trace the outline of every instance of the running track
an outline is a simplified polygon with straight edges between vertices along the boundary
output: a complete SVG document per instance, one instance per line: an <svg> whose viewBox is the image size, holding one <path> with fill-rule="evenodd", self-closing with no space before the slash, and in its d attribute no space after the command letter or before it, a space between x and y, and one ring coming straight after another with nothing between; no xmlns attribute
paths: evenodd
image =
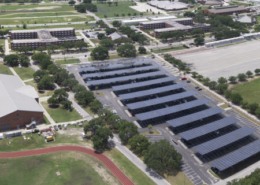
<svg viewBox="0 0 260 185"><path fill-rule="evenodd" d="M134 184L118 167L108 158L105 155L97 153L93 150L88 148L76 146L59 146L55 147L45 148L32 150L15 152L7 153L0 153L0 158L10 158L21 157L37 155L42 154L57 152L62 151L75 151L85 153L93 156L101 161L114 175L122 184L127 185L134 185Z"/></svg>

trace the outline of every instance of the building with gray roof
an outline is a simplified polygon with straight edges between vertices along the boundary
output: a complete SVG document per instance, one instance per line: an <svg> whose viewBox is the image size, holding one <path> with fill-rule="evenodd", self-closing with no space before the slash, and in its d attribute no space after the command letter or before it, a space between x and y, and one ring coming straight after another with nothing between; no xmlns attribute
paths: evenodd
<svg viewBox="0 0 260 185"><path fill-rule="evenodd" d="M155 0L153 1L148 1L148 4L159 9L165 10L168 11L174 11L179 10L188 9L190 5L188 4L187 4L180 2L163 1L159 1Z"/></svg>
<svg viewBox="0 0 260 185"><path fill-rule="evenodd" d="M212 9L210 9L202 10L202 13L207 14L225 15L231 15L235 13L238 14L245 13L247 12L247 8L244 6L227 6L225 7L219 7Z"/></svg>
<svg viewBox="0 0 260 185"><path fill-rule="evenodd" d="M128 38L128 36L123 34L117 33L119 32L115 32L107 36L109 38L114 41L115 40L120 39L124 39Z"/></svg>

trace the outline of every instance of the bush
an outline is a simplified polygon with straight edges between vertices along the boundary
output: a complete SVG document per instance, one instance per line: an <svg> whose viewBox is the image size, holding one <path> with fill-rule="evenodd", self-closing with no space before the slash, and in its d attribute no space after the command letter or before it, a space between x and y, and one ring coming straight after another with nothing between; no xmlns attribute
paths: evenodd
<svg viewBox="0 0 260 185"><path fill-rule="evenodd" d="M242 96L238 93L232 93L230 97L231 101L235 104L241 104L239 103L243 100Z"/></svg>

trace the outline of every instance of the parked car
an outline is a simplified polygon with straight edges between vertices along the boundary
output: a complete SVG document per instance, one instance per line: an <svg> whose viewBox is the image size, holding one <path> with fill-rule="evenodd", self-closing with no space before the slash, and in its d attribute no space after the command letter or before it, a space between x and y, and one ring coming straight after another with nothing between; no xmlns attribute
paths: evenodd
<svg viewBox="0 0 260 185"><path fill-rule="evenodd" d="M198 85L197 87L196 85L195 89L199 89Z"/></svg>
<svg viewBox="0 0 260 185"><path fill-rule="evenodd" d="M39 131L39 129L36 129L32 130L32 133L38 133Z"/></svg>
<svg viewBox="0 0 260 185"><path fill-rule="evenodd" d="M192 81L188 80L185 82L189 83Z"/></svg>
<svg viewBox="0 0 260 185"><path fill-rule="evenodd" d="M196 90L200 91L203 89L199 88Z"/></svg>
<svg viewBox="0 0 260 185"><path fill-rule="evenodd" d="M61 131L62 128L61 125L58 125L58 127Z"/></svg>
<svg viewBox="0 0 260 185"><path fill-rule="evenodd" d="M181 80L187 80L187 78L186 77L182 77Z"/></svg>
<svg viewBox="0 0 260 185"><path fill-rule="evenodd" d="M58 130L57 126L54 126L55 131L59 131Z"/></svg>
<svg viewBox="0 0 260 185"><path fill-rule="evenodd" d="M115 109L113 110L112 111L113 114L117 114L117 112Z"/></svg>

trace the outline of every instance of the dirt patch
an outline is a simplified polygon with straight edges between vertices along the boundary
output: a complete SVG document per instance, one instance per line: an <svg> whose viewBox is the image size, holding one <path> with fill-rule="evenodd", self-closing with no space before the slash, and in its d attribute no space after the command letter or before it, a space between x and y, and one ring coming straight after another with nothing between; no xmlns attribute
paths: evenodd
<svg viewBox="0 0 260 185"><path fill-rule="evenodd" d="M79 129L80 128L69 128L66 130L63 129L58 131L60 133L58 134L62 134L71 135L69 136L73 135L77 135L81 136L79 135L83 132L83 128Z"/></svg>
<svg viewBox="0 0 260 185"><path fill-rule="evenodd" d="M19 10L46 10L59 8L62 6L48 6L46 7L40 7L34 8L20 9L16 9Z"/></svg>

